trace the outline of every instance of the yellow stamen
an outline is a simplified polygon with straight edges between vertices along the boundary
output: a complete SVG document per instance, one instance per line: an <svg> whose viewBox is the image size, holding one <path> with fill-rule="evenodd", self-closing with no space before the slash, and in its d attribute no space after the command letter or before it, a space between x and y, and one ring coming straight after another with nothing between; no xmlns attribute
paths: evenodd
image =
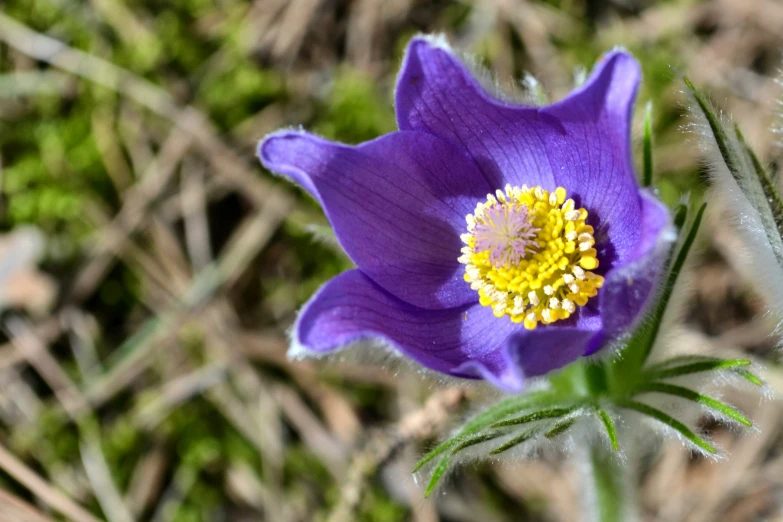
<svg viewBox="0 0 783 522"><path fill-rule="evenodd" d="M596 296L604 281L603 277L592 272L599 266L592 227L586 223L588 211L577 207L572 199L567 199L566 190L561 186L551 193L540 187L514 187L507 185L504 190L488 195L486 202L479 202L474 213L466 216L467 233L460 236L465 244L458 261L466 265L464 279L478 292L480 304L490 307L496 317L510 316L511 321L523 324L526 329L533 329L540 323L549 324L569 317L590 298Z"/></svg>

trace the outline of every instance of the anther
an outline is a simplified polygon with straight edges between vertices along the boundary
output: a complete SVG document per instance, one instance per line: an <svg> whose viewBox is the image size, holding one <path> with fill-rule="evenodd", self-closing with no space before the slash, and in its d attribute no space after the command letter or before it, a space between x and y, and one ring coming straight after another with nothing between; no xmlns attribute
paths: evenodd
<svg viewBox="0 0 783 522"><path fill-rule="evenodd" d="M540 302L539 298L536 292L532 291L528 293L528 298L530 302L533 306L537 306Z"/></svg>

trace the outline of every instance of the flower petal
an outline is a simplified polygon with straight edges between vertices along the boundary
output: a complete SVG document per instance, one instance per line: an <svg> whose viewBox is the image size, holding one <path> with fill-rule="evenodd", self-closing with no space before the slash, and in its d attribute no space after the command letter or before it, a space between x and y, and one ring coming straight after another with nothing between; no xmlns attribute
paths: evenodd
<svg viewBox="0 0 783 522"><path fill-rule="evenodd" d="M462 63L454 57L444 45L430 39L417 38L411 42L397 83L396 110L400 129L433 133L467 149L490 184L497 189L507 182L516 185L539 185L550 191L560 184L590 212L596 229L597 249L603 247L602 261L605 268L620 264L637 243L641 207L631 159L630 138L631 111L640 77L639 65L631 56L621 52L612 52L605 56L586 83L561 102L541 108L516 105L495 99L482 88Z"/></svg>
<svg viewBox="0 0 783 522"><path fill-rule="evenodd" d="M635 59L626 53L614 51L603 57L586 83L562 101L542 109L542 114L556 118L564 132L550 137L547 144L550 159L561 167L554 175L556 185L576 187L572 191L580 198L579 202L598 220L595 224L597 248L611 246L611 252L604 252L602 259L625 263L637 245L641 218L641 202L632 160L631 137L632 109L641 75L639 66Z"/></svg>
<svg viewBox="0 0 783 522"><path fill-rule="evenodd" d="M509 340L508 353L512 360L514 366L523 370L528 377L544 375L554 370L561 368L583 356L589 349L590 344L599 334L593 329L554 326L545 328L537 328L531 331L523 330Z"/></svg>
<svg viewBox="0 0 783 522"><path fill-rule="evenodd" d="M267 137L259 146L259 158L268 169L283 174L304 187L321 203L344 250L364 273L393 295L408 303L427 309L449 308L477 301L476 293L464 282L462 266L457 262L462 244L459 235L465 232L465 215L473 211L475 204L491 190L470 158L462 151L438 137L417 132L396 132L355 147L335 143L301 132L280 132Z"/></svg>
<svg viewBox="0 0 783 522"><path fill-rule="evenodd" d="M477 378L483 377L504 388L518 390L523 386L520 369L509 366L512 361L506 349L507 338L521 329L509 321L494 317L490 309L477 304L446 310L424 310L400 301L374 283L359 270L351 270L332 279L312 298L302 311L294 328L294 347L316 352L328 352L360 340L377 339L390 343L392 347L429 368L458 377ZM532 345L527 345L520 360L540 364L534 357L524 355L525 351L537 349ZM558 348L547 343L548 348Z"/></svg>
<svg viewBox="0 0 783 522"><path fill-rule="evenodd" d="M644 318L661 278L662 268L669 253L671 245L676 237L667 208L646 191L641 191L642 211L641 237L625 263L609 271L605 276L605 281L599 295L599 308L603 323L603 344L593 346L585 355L590 355L605 345L611 343L636 326Z"/></svg>

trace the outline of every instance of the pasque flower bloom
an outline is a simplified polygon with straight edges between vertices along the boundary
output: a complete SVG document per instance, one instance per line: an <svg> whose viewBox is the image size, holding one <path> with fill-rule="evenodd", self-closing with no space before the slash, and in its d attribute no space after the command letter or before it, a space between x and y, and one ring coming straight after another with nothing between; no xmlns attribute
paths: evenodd
<svg viewBox="0 0 783 522"><path fill-rule="evenodd" d="M668 210L637 184L631 159L630 132L632 109L640 76L638 63L623 51L606 54L588 80L561 102L540 108L514 104L491 96L441 40L418 37L410 42L396 87L396 112L400 130L354 147L335 143L304 132L283 130L266 137L258 146L262 165L298 183L321 204L343 248L358 267L333 278L305 305L293 329L294 345L312 352L327 352L362 339L378 339L429 368L458 377L485 379L504 389L519 390L527 377L538 376L613 344L636 325L652 295L672 236Z"/></svg>

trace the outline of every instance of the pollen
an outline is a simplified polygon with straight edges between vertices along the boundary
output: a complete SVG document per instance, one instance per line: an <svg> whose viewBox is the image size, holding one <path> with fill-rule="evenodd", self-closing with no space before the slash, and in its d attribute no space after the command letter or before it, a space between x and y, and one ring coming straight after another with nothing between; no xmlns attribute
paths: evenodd
<svg viewBox="0 0 783 522"><path fill-rule="evenodd" d="M459 260L465 267L464 280L478 292L480 304L491 308L496 317L508 316L512 322L519 323L532 330L540 323L549 324L568 318L597 294L603 283L603 277L592 272L600 265L596 253L593 227L586 223L588 212L582 208L578 208L562 186L550 193L539 187L514 187L506 185L505 190L487 195L487 200L478 203L474 212L466 216L467 232L461 236L464 246Z"/></svg>

